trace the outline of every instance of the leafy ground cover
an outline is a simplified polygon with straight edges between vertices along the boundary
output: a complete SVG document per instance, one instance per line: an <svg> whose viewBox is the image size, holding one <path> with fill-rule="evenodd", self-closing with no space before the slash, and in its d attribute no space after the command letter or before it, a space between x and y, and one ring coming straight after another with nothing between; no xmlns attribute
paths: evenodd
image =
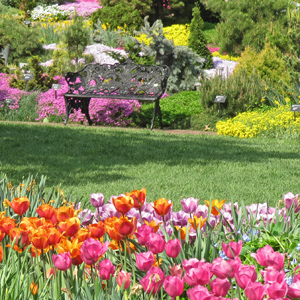
<svg viewBox="0 0 300 300"><path fill-rule="evenodd" d="M95 127L61 126L48 124L40 125L15 124L0 122L0 152L2 153L0 161L0 172L7 174L14 184L29 174L46 174L48 186L60 186L64 188L64 192L82 196L83 202L88 201L90 193L101 192L107 197L118 195L126 190L132 190L144 187L148 192L148 201L154 201L163 195L174 202L174 208L178 208L183 198L194 197L202 200L226 199L238 202L244 200L246 204L270 201L273 206L288 191L296 193L298 188L299 168L299 146L296 140L281 140L262 138L251 140L242 140L230 137L216 136L169 135L158 131Z"/></svg>

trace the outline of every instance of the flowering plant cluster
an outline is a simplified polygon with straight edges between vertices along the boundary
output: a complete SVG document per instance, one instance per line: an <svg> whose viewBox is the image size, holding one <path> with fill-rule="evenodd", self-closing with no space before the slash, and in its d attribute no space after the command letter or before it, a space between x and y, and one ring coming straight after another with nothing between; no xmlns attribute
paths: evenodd
<svg viewBox="0 0 300 300"><path fill-rule="evenodd" d="M266 111L257 111L245 112L238 115L232 119L229 119L225 121L219 121L216 125L217 130L218 134L234 136L244 138L250 138L258 136L272 136L274 137L287 135L285 136L295 137L299 136L300 122L299 114L297 112L294 116L294 113L290 111L290 105L280 105L270 109Z"/></svg>
<svg viewBox="0 0 300 300"><path fill-rule="evenodd" d="M53 4L55 5L47 6L39 5L34 8L31 13L31 19L35 21L52 22L54 21L67 20L73 12L72 10L63 10L59 8L58 4Z"/></svg>
<svg viewBox="0 0 300 300"><path fill-rule="evenodd" d="M51 299L59 297L63 291L69 299L81 298L94 293L96 298L87 297L86 299L105 299L112 296L118 299L136 299L154 297L161 299L207 299L211 300L240 299L260 300L265 299L279 300L296 299L300 297L300 278L298 274L300 266L295 265L287 278L285 266L291 265L286 254L275 250L268 244L254 252L246 250L254 235L241 234L247 223L252 226L252 234L259 235L272 224L280 224L283 220L285 228L295 232L297 227L291 220L295 218L299 211L299 196L291 193L284 195L284 207L280 210L263 204L238 207L237 203L225 204L226 200L219 201L215 199L199 206L199 200L191 197L181 200L182 210L177 212L172 210L173 203L163 197L152 202L147 202L145 188L112 197L106 204L102 193L91 194L90 201L94 208L94 213L89 209L80 209L81 204L64 201L62 206L52 206L48 203L38 205L30 202L26 196L3 200L7 211L0 213L0 261L9 265L15 256L24 265L27 260L34 266L33 272L26 275L32 278L27 288L33 296L38 296L40 300L46 293ZM216 241L221 243L221 249L218 253L218 246L211 243ZM36 207L35 212L30 208L31 204ZM35 215L27 217L28 211Z"/></svg>

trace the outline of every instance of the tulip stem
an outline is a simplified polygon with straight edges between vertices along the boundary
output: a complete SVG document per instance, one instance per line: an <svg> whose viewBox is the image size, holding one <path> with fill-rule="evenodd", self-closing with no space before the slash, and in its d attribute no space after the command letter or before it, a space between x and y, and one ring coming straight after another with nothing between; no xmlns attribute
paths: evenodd
<svg viewBox="0 0 300 300"><path fill-rule="evenodd" d="M141 225L143 224L143 221L141 212L141 208L139 208L139 213Z"/></svg>
<svg viewBox="0 0 300 300"><path fill-rule="evenodd" d="M43 268L44 282L47 280L46 276L46 272L45 259L45 255L43 250L42 248L41 258L43 262Z"/></svg>
<svg viewBox="0 0 300 300"><path fill-rule="evenodd" d="M135 285L136 281L135 274L135 270L132 258L132 256L130 248L130 244L128 238L126 238L126 239L128 246L129 255L131 263L133 276L133 281L134 281L133 285Z"/></svg>
<svg viewBox="0 0 300 300"><path fill-rule="evenodd" d="M127 256L126 258L127 254L127 249L126 244L123 240L124 244L124 269L127 273L126 267L127 263Z"/></svg>

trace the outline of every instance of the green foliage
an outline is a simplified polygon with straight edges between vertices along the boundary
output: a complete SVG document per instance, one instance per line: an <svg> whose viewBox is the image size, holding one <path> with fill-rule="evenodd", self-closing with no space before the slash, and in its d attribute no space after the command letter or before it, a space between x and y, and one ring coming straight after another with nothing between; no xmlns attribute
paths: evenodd
<svg viewBox="0 0 300 300"><path fill-rule="evenodd" d="M202 67L205 60L185 46L174 46L173 41L168 40L163 34L163 23L159 20L155 21L151 28L146 16L145 21L145 26L141 28L141 32L134 32L137 34L145 34L151 39L148 47L144 42L140 45L138 41L135 42L142 48L145 55L151 56L155 56L155 63L159 65L168 65L170 69L170 76L168 80L167 91L172 93L187 90L194 90L196 82L198 82L198 77L203 71Z"/></svg>
<svg viewBox="0 0 300 300"><path fill-rule="evenodd" d="M219 115L213 114L204 111L197 114L191 116L190 121L190 129L194 130L198 130L202 131L206 130L207 131L215 131L216 129L216 123L220 120Z"/></svg>
<svg viewBox="0 0 300 300"><path fill-rule="evenodd" d="M190 119L194 114L198 114L203 110L200 104L199 99L199 95L197 91L183 91L178 93L164 98L160 100L160 105L162 113L162 121L164 127L185 129L190 127ZM139 111L134 113L131 118L135 126L144 127L151 123L152 115L153 115L154 103L142 103L142 106ZM158 120L155 121L159 127Z"/></svg>
<svg viewBox="0 0 300 300"><path fill-rule="evenodd" d="M23 80L23 75L22 71L18 68L17 68L15 76L12 76L9 83L10 87L19 88L17 89L23 90L27 89L27 91L32 91L30 90L39 91L46 91L50 88L52 84L56 82L51 75L45 74L45 69L40 64L40 60L39 56L32 56L32 57L28 59L28 68L34 75L34 76L33 80L27 81Z"/></svg>
<svg viewBox="0 0 300 300"><path fill-rule="evenodd" d="M200 10L198 6L195 6L193 10L193 17L192 21L190 25L190 33L188 43L188 47L195 51L199 56L204 57L208 60L205 64L204 68L209 69L214 67L214 66L211 53L206 46L207 45L207 41L202 31L204 24L200 14Z"/></svg>
<svg viewBox="0 0 300 300"><path fill-rule="evenodd" d="M216 95L223 95L227 96L225 104L221 104L222 114L223 117L234 117L239 113L261 106L261 100L265 93L265 83L257 72L248 73L247 71L242 69L241 71L231 75L226 79L225 79L218 75L208 80L203 78L201 82L201 87L199 92L200 96L200 102L206 111L213 114L218 114L218 105L214 102Z"/></svg>
<svg viewBox="0 0 300 300"><path fill-rule="evenodd" d="M21 13L20 10L13 7L10 6L12 5L9 5L10 0L6 1L7 0L2 0L0 3L0 15L11 16L19 15Z"/></svg>
<svg viewBox="0 0 300 300"><path fill-rule="evenodd" d="M2 32L3 36L0 35L0 45L4 43L5 45L7 42L11 45L10 50L8 62L17 64L23 60L26 60L30 55L31 52L37 55L41 54L43 51L42 45L39 41L38 37L33 29L29 28L25 25L16 21L15 19L10 18L6 19L2 18L0 20L0 29Z"/></svg>
<svg viewBox="0 0 300 300"><path fill-rule="evenodd" d="M237 66L234 72L240 72L241 69L246 69L249 74L253 72L253 69L257 70L262 79L276 85L280 86L283 81L286 85L290 83L290 77L284 60L280 57L278 55L275 50L270 47L270 44L266 44L263 50L258 54L252 47L247 47L245 51L241 55L241 57Z"/></svg>
<svg viewBox="0 0 300 300"><path fill-rule="evenodd" d="M83 17L79 16L75 14L75 15L70 26L67 26L63 32L63 36L62 39L66 47L68 54L69 58L75 62L75 68L77 72L79 65L79 59L82 58L84 50L89 43L91 38L90 33L88 28L84 27L83 21Z"/></svg>
<svg viewBox="0 0 300 300"><path fill-rule="evenodd" d="M116 29L120 26L125 27L128 31L132 31L136 29L139 29L143 22L143 20L139 14L138 10L134 9L130 6L126 5L126 4L122 2L112 7L108 6L104 6L103 8L99 9L95 12L92 13L91 18L92 21L95 25L99 20L103 24L108 24L111 29Z"/></svg>
<svg viewBox="0 0 300 300"><path fill-rule="evenodd" d="M285 52L288 43L286 34L283 33L287 31L287 10L290 5L293 5L287 0L267 0L263 1L249 0L234 0L230 1L216 0L206 0L208 7L213 11L220 14L221 21L217 26L218 45L221 47L221 52L225 51L232 55L241 53L245 48L247 46L252 45L258 52L263 49L266 42L270 42L272 47L277 47L283 52Z"/></svg>

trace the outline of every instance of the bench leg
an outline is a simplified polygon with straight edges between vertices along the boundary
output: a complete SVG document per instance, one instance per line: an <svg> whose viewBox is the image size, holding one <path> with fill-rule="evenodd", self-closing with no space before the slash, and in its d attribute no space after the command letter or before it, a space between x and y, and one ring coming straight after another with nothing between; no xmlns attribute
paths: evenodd
<svg viewBox="0 0 300 300"><path fill-rule="evenodd" d="M70 108L70 104L68 98L66 97L64 97L65 101L66 115L65 119L64 120L64 125L66 125L69 117Z"/></svg>
<svg viewBox="0 0 300 300"><path fill-rule="evenodd" d="M163 128L162 123L162 116L160 107L159 103L159 99L156 99L155 102L155 106L154 108L152 120L150 130L154 129L153 128L154 123L155 119L155 118L158 112L159 117L159 120L161 129Z"/></svg>
<svg viewBox="0 0 300 300"><path fill-rule="evenodd" d="M82 112L84 113L87 119L90 126L91 126L93 122L91 121L89 113L89 107L90 99L92 98L89 98L82 100L81 103Z"/></svg>

